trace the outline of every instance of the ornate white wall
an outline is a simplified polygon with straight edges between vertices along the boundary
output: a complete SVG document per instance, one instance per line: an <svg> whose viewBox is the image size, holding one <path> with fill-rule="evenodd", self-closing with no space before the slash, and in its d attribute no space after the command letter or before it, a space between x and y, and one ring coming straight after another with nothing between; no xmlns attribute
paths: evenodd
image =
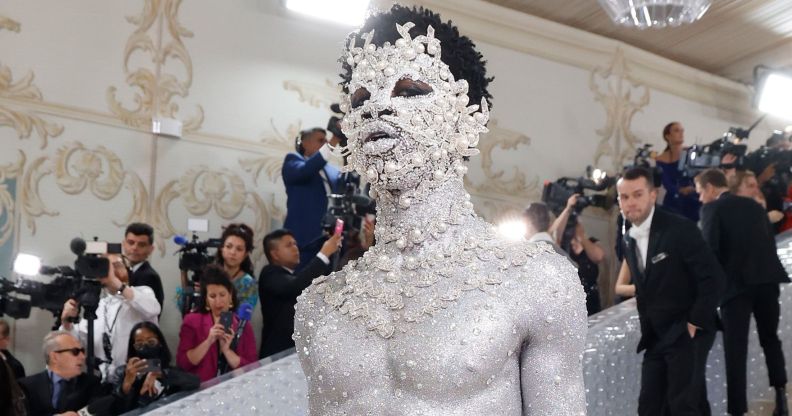
<svg viewBox="0 0 792 416"><path fill-rule="evenodd" d="M161 324L175 349L180 319L172 300L179 276L172 235L185 233L187 217L210 218L211 232L201 237L218 236L222 223L247 221L257 232L256 266L263 266L260 238L283 219L285 199L279 173L282 158L292 147L292 138L300 128L325 125L337 93L337 58L348 28L307 20L280 10L279 2L246 0L233 2L161 0L64 2L55 0L35 0L0 4L0 275L10 276L10 262L17 251L40 254L49 265L73 262L67 243L74 236L120 241L126 222L147 221L156 228L156 250L151 262L163 277L167 301ZM596 164L612 172L631 156L637 142L661 143L660 131L666 122L679 119L687 129L688 142L712 140L730 126L750 124L749 89L612 41L474 0L452 1L422 1L442 12L476 40L494 77L491 131L481 142L482 155L472 159L468 186L481 214L492 220L539 198L543 181L581 174L586 165ZM31 318L14 322L15 350L31 372L43 367L39 352L40 341L52 322L50 314L35 309ZM183 139L160 138L147 130L152 116L176 117L185 123ZM590 232L612 246L609 213L593 211L583 214ZM761 138L774 125L765 121L754 135Z"/></svg>

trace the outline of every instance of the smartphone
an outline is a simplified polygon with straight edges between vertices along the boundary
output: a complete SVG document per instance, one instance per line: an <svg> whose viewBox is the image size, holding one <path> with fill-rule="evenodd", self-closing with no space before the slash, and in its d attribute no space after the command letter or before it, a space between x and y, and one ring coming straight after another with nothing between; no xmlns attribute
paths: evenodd
<svg viewBox="0 0 792 416"><path fill-rule="evenodd" d="M341 218L337 219L336 220L334 232L335 235L338 235L342 233L344 228L344 222Z"/></svg>
<svg viewBox="0 0 792 416"><path fill-rule="evenodd" d="M223 326L226 332L231 333L231 327L233 320L233 312L229 311L228 311L220 313L219 321Z"/></svg>
<svg viewBox="0 0 792 416"><path fill-rule="evenodd" d="M162 372L161 364L161 360L157 358L145 359L146 363L146 367L139 371L139 374L154 372Z"/></svg>

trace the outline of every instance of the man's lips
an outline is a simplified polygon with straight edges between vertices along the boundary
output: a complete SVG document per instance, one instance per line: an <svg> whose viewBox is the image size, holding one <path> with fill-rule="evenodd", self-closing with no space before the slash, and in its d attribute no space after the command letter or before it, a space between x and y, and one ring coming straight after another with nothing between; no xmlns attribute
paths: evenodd
<svg viewBox="0 0 792 416"><path fill-rule="evenodd" d="M381 131L375 131L377 132L373 132L364 138L364 144L370 142L374 142L378 140L387 138L391 138L391 137L388 133Z"/></svg>

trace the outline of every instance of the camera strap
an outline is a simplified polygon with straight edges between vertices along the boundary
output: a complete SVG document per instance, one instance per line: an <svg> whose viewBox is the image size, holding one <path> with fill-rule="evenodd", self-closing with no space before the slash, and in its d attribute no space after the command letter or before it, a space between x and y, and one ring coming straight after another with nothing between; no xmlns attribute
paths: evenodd
<svg viewBox="0 0 792 416"><path fill-rule="evenodd" d="M104 330L102 342L103 349L107 363L112 363L112 344L111 337L121 310L124 304L120 304L117 310L114 318L111 324L108 325L108 310L109 308L108 303L105 303L104 312L105 332Z"/></svg>

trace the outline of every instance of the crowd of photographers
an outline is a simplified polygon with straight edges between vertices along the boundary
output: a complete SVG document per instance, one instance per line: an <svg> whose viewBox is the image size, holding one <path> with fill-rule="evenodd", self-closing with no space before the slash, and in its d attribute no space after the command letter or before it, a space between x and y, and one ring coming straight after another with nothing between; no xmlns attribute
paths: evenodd
<svg viewBox="0 0 792 416"><path fill-rule="evenodd" d="M166 304L160 277L147 261L153 249L153 228L140 222L127 227L122 244L123 253L105 255L109 267L96 278L103 295L94 299L84 293L67 300L59 309L57 326L42 342L46 371L27 376L20 362L8 351L9 326L0 319L0 379L7 388L0 389L0 411L13 415L74 414L81 409L91 414L117 414L143 406L169 394L197 388L201 382L294 346L292 338L295 300L314 279L338 269L374 244L374 207L355 174L342 174L331 163L326 144L343 144L344 139L332 118L327 130L316 128L300 131L294 151L285 157L282 171L287 197L286 226L261 238L267 263L256 280L251 255L256 240L252 229L244 224L227 224L218 240L183 242L181 283L173 301L184 316L174 357L157 323ZM684 128L676 121L663 128L664 152L649 157L648 147L640 148L634 164L623 173L619 182L592 171L588 178L563 178L544 187L543 202L530 204L524 212L527 241L545 241L577 267L590 315L601 311L599 267L608 257L596 238L589 237L578 217L587 206L611 207L607 190L616 188L621 213L616 250L621 265L614 292L624 298L637 297L642 336L638 351L645 350L638 414L709 414L704 380L706 359L717 328L724 331L729 414L740 415L746 413L745 374L749 318L754 315L768 366L770 383L777 390L777 415L787 415L784 390L786 382L784 358L778 338L779 284L789 281L775 253L773 234L792 226L785 209L791 163L785 162L789 141L774 136L762 149L748 155L743 148L722 142L703 148L684 148ZM258 353L250 313L260 301L263 320ZM659 189L666 191L661 205L656 205ZM716 166L699 164L701 160L717 160ZM206 250L211 246L218 250L212 259Z"/></svg>
<svg viewBox="0 0 792 416"><path fill-rule="evenodd" d="M748 410L746 391L747 348L751 315L755 320L760 344L764 353L770 386L776 391L774 416L788 416L785 358L777 332L780 314L779 285L790 281L776 253L775 234L791 227L787 210L792 160L789 140L778 132L762 148L747 154L745 145L732 139L746 139L748 131L733 129L733 134L705 146L684 147L684 128L676 121L662 129L666 147L660 155L650 154L648 146L639 149L635 160L616 181L564 178L546 185L542 204L531 204L524 212L529 238L547 241L577 265L590 314L599 311L598 266L606 255L595 239L588 239L577 217L588 205L609 209L605 193L614 183L620 210L616 252L621 263L614 292L622 298L636 297L642 337L637 349L644 352L638 408L638 415L711 415L706 389L706 361L717 331L723 331L727 389L727 410L730 415L744 415ZM550 209L558 216L550 222ZM658 205L661 192L666 194Z"/></svg>
<svg viewBox="0 0 792 416"><path fill-rule="evenodd" d="M374 206L361 189L358 175L342 174L328 162L326 131L318 127L300 132L294 151L285 157L282 172L287 195L287 215L283 229L271 231L262 240L267 263L256 280L251 255L256 240L252 228L242 223L226 225L220 238L200 242L195 234L192 241L179 240L181 279L173 301L183 317L174 357L157 323L166 303L161 278L147 261L153 250L153 228L138 222L126 228L121 253L85 254L84 241L72 246L80 262L87 261L91 269L50 268L61 286L28 289L5 287L32 296L27 305L11 296L4 310L14 317L25 317L31 305L51 310L59 319L42 344L46 371L25 377L24 368L7 349L9 335L8 324L0 319L0 376L8 388L1 388L0 413L15 415L119 414L140 407L173 393L197 388L201 382L295 346L292 338L295 300L315 278L336 270L374 244ZM252 309L260 302L263 321L260 350L256 352L256 339L250 322ZM32 292L74 292L60 307L56 301L44 302ZM329 129L333 134L330 144L342 142L336 120L331 119ZM216 255L211 257L208 248L216 248Z"/></svg>

